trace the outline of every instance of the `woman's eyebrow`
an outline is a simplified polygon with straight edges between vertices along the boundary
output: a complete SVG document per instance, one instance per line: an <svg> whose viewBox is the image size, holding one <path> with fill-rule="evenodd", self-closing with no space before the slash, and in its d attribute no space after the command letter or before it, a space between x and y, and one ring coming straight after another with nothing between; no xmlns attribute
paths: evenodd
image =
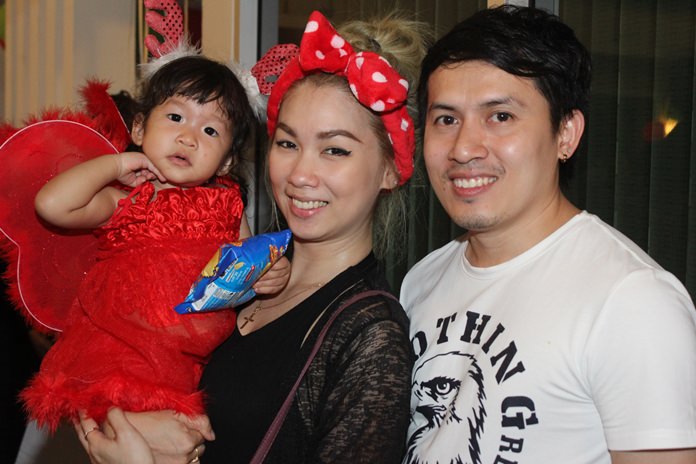
<svg viewBox="0 0 696 464"><path fill-rule="evenodd" d="M281 129L289 135L293 137L297 136L296 135L295 131L290 128L289 126L284 123L279 121L277 124L277 129Z"/></svg>
<svg viewBox="0 0 696 464"><path fill-rule="evenodd" d="M350 131L339 129L330 130L319 132L318 137L320 139L327 139L335 137L340 136L346 137L356 141L357 142L362 143L362 141L352 133Z"/></svg>

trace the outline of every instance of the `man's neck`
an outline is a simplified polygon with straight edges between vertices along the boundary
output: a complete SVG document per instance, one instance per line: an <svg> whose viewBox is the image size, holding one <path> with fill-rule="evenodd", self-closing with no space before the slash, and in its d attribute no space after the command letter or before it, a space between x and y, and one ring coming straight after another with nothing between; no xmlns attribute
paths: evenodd
<svg viewBox="0 0 696 464"><path fill-rule="evenodd" d="M511 226L481 231L470 231L467 235L469 245L466 251L466 257L473 266L480 267L489 267L506 262L530 249L542 241L580 212L580 210L568 201L565 197L561 196L558 201L550 204L539 214L526 221L519 221Z"/></svg>

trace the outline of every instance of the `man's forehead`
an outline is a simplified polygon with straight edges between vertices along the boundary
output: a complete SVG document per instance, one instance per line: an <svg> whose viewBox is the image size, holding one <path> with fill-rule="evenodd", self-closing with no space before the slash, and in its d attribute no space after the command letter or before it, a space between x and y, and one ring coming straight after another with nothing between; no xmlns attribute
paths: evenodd
<svg viewBox="0 0 696 464"><path fill-rule="evenodd" d="M512 74L492 64L482 61L468 61L458 63L443 65L439 67L429 76L427 88L428 106L435 105L453 105L457 103L465 103L480 106L489 106L507 104L524 106L526 101L532 94L539 97L544 98L533 79Z"/></svg>

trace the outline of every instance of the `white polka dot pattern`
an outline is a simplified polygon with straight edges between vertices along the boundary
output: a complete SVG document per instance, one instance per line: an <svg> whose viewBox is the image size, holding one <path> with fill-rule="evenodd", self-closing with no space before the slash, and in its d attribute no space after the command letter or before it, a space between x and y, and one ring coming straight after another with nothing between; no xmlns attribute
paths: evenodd
<svg viewBox="0 0 696 464"><path fill-rule="evenodd" d="M270 136L274 132L281 101L283 96L293 82L315 72L324 72L346 77L352 94L364 106L379 114L384 124L394 151L394 160L400 175L400 183L404 183L411 175L413 170L414 132L406 107L409 85L388 62L385 58L375 53L367 51L355 53L351 45L338 35L334 28L322 14L316 11L311 14L301 41L299 56L288 65L273 86L268 104L268 121L267 126Z"/></svg>

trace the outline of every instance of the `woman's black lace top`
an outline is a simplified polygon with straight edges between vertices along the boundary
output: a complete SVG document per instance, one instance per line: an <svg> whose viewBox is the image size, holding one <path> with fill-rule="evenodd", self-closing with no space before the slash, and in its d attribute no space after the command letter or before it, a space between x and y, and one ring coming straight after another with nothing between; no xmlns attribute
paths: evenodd
<svg viewBox="0 0 696 464"><path fill-rule="evenodd" d="M410 380L413 358L409 341L406 317L399 303L383 296L373 296L356 302L345 310L333 324L298 391L291 409L266 461L270 463L388 463L401 461L409 418ZM282 317L260 329L245 336L236 331L214 354L204 373L201 385L208 396L208 413L217 437L215 441L208 444L202 462L207 463L248 463L300 371L317 335L330 315L346 300L362 291L376 289L387 290L388 286L374 256L370 255L357 265L346 270Z"/></svg>

